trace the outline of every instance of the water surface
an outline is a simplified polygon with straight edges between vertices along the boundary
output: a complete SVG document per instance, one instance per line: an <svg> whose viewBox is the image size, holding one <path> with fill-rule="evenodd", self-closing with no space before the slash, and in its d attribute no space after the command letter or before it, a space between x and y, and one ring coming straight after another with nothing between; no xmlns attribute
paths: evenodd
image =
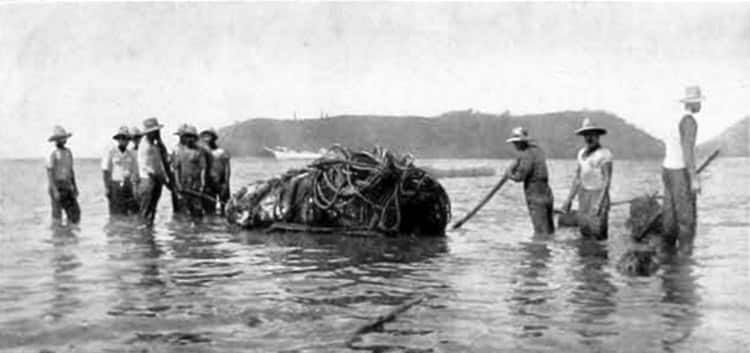
<svg viewBox="0 0 750 353"><path fill-rule="evenodd" d="M51 227L43 161L0 161L0 351L33 353L44 349L63 352L538 352L745 352L750 341L750 259L750 200L748 159L722 159L715 161L703 183L696 246L693 258L669 261L655 276L637 278L621 275L614 266L627 245L623 235L627 206L612 209L609 242L582 241L571 229L561 229L552 237L533 237L519 184L508 185L477 215L460 230L449 232L446 238L389 240L298 234L269 234L251 231L229 231L220 219L196 227L172 221L168 192L163 195L153 231L137 231L128 222L109 220L96 161L76 161L83 220L78 228ZM624 199L661 189L658 162L617 161L612 200ZM453 203L454 220L464 215L498 180L493 178L442 179ZM255 159L235 160L233 186L279 173L300 163ZM344 344L359 325L420 294L426 299L380 329L360 336L348 346ZM574 166L572 161L550 161L551 182L558 206L566 194ZM438 167L491 166L501 171L509 162L500 160L428 160L420 162Z"/></svg>

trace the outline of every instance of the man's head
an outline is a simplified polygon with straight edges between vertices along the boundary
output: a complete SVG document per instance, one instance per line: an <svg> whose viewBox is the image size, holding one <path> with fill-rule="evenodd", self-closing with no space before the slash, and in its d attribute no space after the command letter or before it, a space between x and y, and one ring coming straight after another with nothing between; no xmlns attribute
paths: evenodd
<svg viewBox="0 0 750 353"><path fill-rule="evenodd" d="M689 86L685 88L685 96L680 100L684 105L686 110L692 113L699 113L702 107L701 103L705 100L705 96L703 96L701 90L699 86Z"/></svg>
<svg viewBox="0 0 750 353"><path fill-rule="evenodd" d="M214 129L209 129L205 130L200 133L200 137L204 144L211 147L215 147L216 146L216 142L218 138L217 134Z"/></svg>
<svg viewBox="0 0 750 353"><path fill-rule="evenodd" d="M195 147L198 140L198 135L196 127L189 125L185 125L183 129L180 132L180 143L190 147Z"/></svg>
<svg viewBox="0 0 750 353"><path fill-rule="evenodd" d="M161 139L160 130L163 126L158 121L157 117L152 117L144 120L143 125L143 133L146 138L150 141L156 141Z"/></svg>
<svg viewBox="0 0 750 353"><path fill-rule="evenodd" d="M52 134L47 141L54 142L58 148L62 148L66 145L67 140L72 134L67 132L63 127L59 126L54 126Z"/></svg>
<svg viewBox="0 0 750 353"><path fill-rule="evenodd" d="M131 139L136 147L138 146L143 136L143 134L139 128L135 126L131 128L129 132L130 132Z"/></svg>
<svg viewBox="0 0 750 353"><path fill-rule="evenodd" d="M130 133L128 128L124 126L123 126L118 129L118 130L113 137L113 139L118 142L117 143L118 147L122 149L126 148L130 140Z"/></svg>
<svg viewBox="0 0 750 353"><path fill-rule="evenodd" d="M514 147L519 151L527 149L529 145L528 131L523 127L517 127L512 130L511 137L505 140L509 143L513 143Z"/></svg>
<svg viewBox="0 0 750 353"><path fill-rule="evenodd" d="M589 118L584 118L581 127L575 133L578 135L582 136L588 148L592 148L598 146L599 142L600 136L606 134L607 130L601 127L596 126Z"/></svg>

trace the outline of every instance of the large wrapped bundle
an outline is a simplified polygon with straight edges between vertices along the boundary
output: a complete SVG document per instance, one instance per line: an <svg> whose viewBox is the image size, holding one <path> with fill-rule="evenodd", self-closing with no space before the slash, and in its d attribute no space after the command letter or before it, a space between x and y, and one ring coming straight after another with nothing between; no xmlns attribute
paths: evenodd
<svg viewBox="0 0 750 353"><path fill-rule="evenodd" d="M630 200L629 217L626 222L626 226L630 229L632 238L637 241L641 241L649 234L657 234L661 233L661 217L660 219L661 206L658 200L660 196L654 195L646 195Z"/></svg>
<svg viewBox="0 0 750 353"><path fill-rule="evenodd" d="M423 236L442 235L450 218L450 201L442 186L422 169L415 167L411 156L397 156L384 149L376 148L373 152L349 150L335 145L322 157L302 169L289 170L280 177L254 182L236 192L225 208L229 222L247 228L273 228L316 231L367 232L390 235L402 234Z"/></svg>

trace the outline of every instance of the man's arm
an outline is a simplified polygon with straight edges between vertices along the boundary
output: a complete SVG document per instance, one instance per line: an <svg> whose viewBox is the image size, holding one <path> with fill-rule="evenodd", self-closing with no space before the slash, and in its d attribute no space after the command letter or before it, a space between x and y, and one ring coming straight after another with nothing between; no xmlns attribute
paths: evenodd
<svg viewBox="0 0 750 353"><path fill-rule="evenodd" d="M54 179L55 158L54 157L55 152L53 151L48 160L47 165L48 187L50 194L55 200L59 200L59 192L55 186Z"/></svg>
<svg viewBox="0 0 750 353"><path fill-rule="evenodd" d="M577 194L579 190L580 184L580 166L577 166L568 196L562 207L565 212L571 211L570 210L573 200Z"/></svg>
<svg viewBox="0 0 750 353"><path fill-rule="evenodd" d="M533 162L532 157L529 153L523 152L518 158L514 164L510 165L506 173L509 178L514 181L519 182L524 181L527 177L531 171L533 167Z"/></svg>
<svg viewBox="0 0 750 353"><path fill-rule="evenodd" d="M697 176L695 158L695 149L697 130L697 124L693 116L687 115L680 121L679 128L681 140L681 145L685 164L690 178L691 188L694 193L700 193L700 185Z"/></svg>
<svg viewBox="0 0 750 353"><path fill-rule="evenodd" d="M228 152L225 152L225 157L226 161L225 164L224 183L223 188L224 188L228 191L230 183L231 169L231 160L230 156Z"/></svg>
<svg viewBox="0 0 750 353"><path fill-rule="evenodd" d="M606 196L609 192L610 187L613 168L613 164L611 161L607 161L602 165L603 181L604 182L603 191L600 195L597 201L597 214L602 210L604 201Z"/></svg>
<svg viewBox="0 0 750 353"><path fill-rule="evenodd" d="M110 199L111 191L111 187L110 189L111 181L111 156L108 151L103 158L101 166L102 172L102 177L103 183L105 190L105 196Z"/></svg>

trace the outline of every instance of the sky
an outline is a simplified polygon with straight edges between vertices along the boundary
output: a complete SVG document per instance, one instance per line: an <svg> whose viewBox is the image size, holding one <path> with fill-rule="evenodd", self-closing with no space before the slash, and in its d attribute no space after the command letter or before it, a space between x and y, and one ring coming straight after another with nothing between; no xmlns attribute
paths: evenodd
<svg viewBox="0 0 750 353"><path fill-rule="evenodd" d="M165 125L169 138L180 123L189 122L201 128L224 126L254 117L293 118L318 118L321 114L436 115L450 110L473 109L492 114L508 110L514 114L580 109L610 110L656 137L664 136L682 111L679 101L686 85L699 84L707 97L699 122L699 142L711 138L750 112L750 4L608 3L130 3L59 3L15 2L0 6L0 158L43 157L53 148L46 140L57 123L74 133L69 143L76 156L99 156L113 143L111 137L120 125L140 125L144 117L157 116Z"/></svg>

